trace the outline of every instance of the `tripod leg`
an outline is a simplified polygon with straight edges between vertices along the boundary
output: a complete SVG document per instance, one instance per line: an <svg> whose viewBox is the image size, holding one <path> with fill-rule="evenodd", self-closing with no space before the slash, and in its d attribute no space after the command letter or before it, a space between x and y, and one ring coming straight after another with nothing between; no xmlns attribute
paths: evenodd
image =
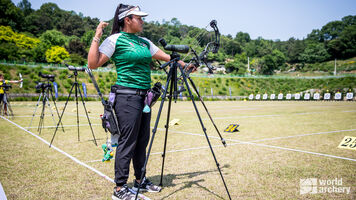
<svg viewBox="0 0 356 200"><path fill-rule="evenodd" d="M196 87L193 81L189 76L188 78L189 80L198 97L207 113L213 125L219 136L221 141L225 148L227 145L225 139L224 139L219 131L210 114L204 102L202 97L200 96L199 92Z"/></svg>
<svg viewBox="0 0 356 200"><path fill-rule="evenodd" d="M8 116L13 117L14 116L13 113L10 102L8 100L8 96L9 95L5 94L6 98L6 102L7 106L6 104L8 112Z"/></svg>
<svg viewBox="0 0 356 200"><path fill-rule="evenodd" d="M4 104L2 100L0 103L0 115L4 114L3 113L4 108Z"/></svg>
<svg viewBox="0 0 356 200"><path fill-rule="evenodd" d="M42 94L43 93L41 93L37 102L36 107L32 116L32 118L28 127L27 129L28 131L31 125L36 112L39 105L40 99L41 101Z"/></svg>
<svg viewBox="0 0 356 200"><path fill-rule="evenodd" d="M78 141L80 141L79 126L79 117L78 102L78 90L79 86L77 82L73 83L75 84L75 96L76 104L77 120L77 127L78 137Z"/></svg>
<svg viewBox="0 0 356 200"><path fill-rule="evenodd" d="M52 90L50 90L52 100L53 100L57 114L58 118L60 117L56 103L55 98L54 98ZM64 129L63 124L61 121L62 131L65 132Z"/></svg>
<svg viewBox="0 0 356 200"><path fill-rule="evenodd" d="M62 118L66 108L67 104L72 93L72 91L75 85L73 84L70 91L65 104L64 108L57 124L56 127L55 131L51 140L49 147L51 147L52 144L57 131L60 123L61 123Z"/></svg>
<svg viewBox="0 0 356 200"><path fill-rule="evenodd" d="M140 179L141 180L143 180L144 177L146 172L146 168L151 151L151 150L155 136L157 129L159 121L164 103L168 89L170 80L171 80L172 74L172 68L171 68L168 74L165 90L163 93L162 98L155 123L154 127L152 131L152 134L150 142L147 153L146 159L144 165L142 169L142 173ZM137 191L135 199L139 198L138 197L138 196L142 182L143 181L141 181Z"/></svg>
<svg viewBox="0 0 356 200"><path fill-rule="evenodd" d="M50 111L54 124L55 126L56 124L52 110L50 105L49 100L46 94L46 99L47 105Z"/></svg>
<svg viewBox="0 0 356 200"><path fill-rule="evenodd" d="M89 118L87 110L85 104L80 88L78 87L79 92L83 106L87 117L88 121L93 137L95 145L97 146L96 138L95 137L91 123L90 118Z"/></svg>
<svg viewBox="0 0 356 200"><path fill-rule="evenodd" d="M184 72L183 68L179 65L179 68L182 74L184 82L186 86L192 102L198 118L200 122L201 126L207 141L213 157L215 161L217 168L219 172L225 188L229 198L231 200L231 197L227 187L223 176L220 168L220 164L218 162L212 147L208 136L206 132L206 128L205 128L202 120L200 116L199 112L195 103L194 98L191 91Z"/></svg>
<svg viewBox="0 0 356 200"><path fill-rule="evenodd" d="M169 124L170 114L172 98L173 94L173 89L174 85L172 82L170 86L169 101L167 115L166 125L165 126L166 130L165 134L164 145L162 156L162 160L161 175L159 186L162 186L163 178L164 164L165 160L166 148L168 134ZM174 80L175 79L171 79L173 83Z"/></svg>
<svg viewBox="0 0 356 200"><path fill-rule="evenodd" d="M40 117L39 125L38 126L38 131L40 135L41 133L41 132L44 122L45 109L46 103L46 94L44 94L42 101L42 111Z"/></svg>

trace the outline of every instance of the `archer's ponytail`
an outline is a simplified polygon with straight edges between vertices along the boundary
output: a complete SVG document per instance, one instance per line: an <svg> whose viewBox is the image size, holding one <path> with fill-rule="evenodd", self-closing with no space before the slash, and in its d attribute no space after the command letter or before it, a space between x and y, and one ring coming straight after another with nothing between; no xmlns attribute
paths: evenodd
<svg viewBox="0 0 356 200"><path fill-rule="evenodd" d="M119 4L117 7L114 18L113 23L113 25L111 34L119 33L123 28L125 24L124 23L124 19L119 20L119 19L118 15L125 11L132 8L134 6L122 4ZM130 16L129 16L130 18L132 17Z"/></svg>

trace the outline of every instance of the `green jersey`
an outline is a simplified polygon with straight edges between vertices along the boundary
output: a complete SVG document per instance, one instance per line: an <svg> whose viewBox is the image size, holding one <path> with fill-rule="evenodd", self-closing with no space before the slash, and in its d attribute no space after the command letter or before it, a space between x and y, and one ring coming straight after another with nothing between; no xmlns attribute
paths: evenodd
<svg viewBox="0 0 356 200"><path fill-rule="evenodd" d="M151 77L150 64L152 61L152 56L160 49L146 38L140 37L134 34L123 32L119 32L121 33L114 34L105 39L103 43L99 46L99 52L103 53L114 61L116 67L117 75L117 79L116 84L119 85L132 88L145 89L150 89Z"/></svg>

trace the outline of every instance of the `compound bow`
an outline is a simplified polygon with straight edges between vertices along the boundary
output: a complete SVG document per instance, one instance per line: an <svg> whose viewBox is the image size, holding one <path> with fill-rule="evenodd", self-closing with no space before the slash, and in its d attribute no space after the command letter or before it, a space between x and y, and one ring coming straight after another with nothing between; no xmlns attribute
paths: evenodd
<svg viewBox="0 0 356 200"><path fill-rule="evenodd" d="M194 56L189 63L189 64L193 63L196 67L199 67L201 63L205 64L208 68L209 69L209 73L212 74L213 72L213 67L211 67L208 63L207 57L209 52L216 53L218 52L220 45L220 34L219 30L217 26L217 21L215 20L213 20L209 23L212 28L213 28L215 35L215 41L208 42L204 49L200 54L199 57L197 54L195 50L191 47L190 46L191 52L188 53L188 54L183 60L192 52L194 55ZM188 75L191 72L192 68L188 71Z"/></svg>

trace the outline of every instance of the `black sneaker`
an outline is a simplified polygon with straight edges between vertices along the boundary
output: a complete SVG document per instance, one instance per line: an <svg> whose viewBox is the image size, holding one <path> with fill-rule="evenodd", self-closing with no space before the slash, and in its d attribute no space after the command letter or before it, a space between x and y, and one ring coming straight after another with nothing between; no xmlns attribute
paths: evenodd
<svg viewBox="0 0 356 200"><path fill-rule="evenodd" d="M151 192L159 192L161 191L161 187L155 185L150 181L148 179L144 178L143 181L142 186L141 184L140 193L141 191L144 192L144 191ZM135 180L134 181L134 185L132 189L136 192L137 191L140 184Z"/></svg>
<svg viewBox="0 0 356 200"><path fill-rule="evenodd" d="M119 191L117 191L117 187L114 188L114 191L112 197L113 200L134 200L136 195L131 192L130 192L128 187L125 183L125 185L123 185Z"/></svg>

